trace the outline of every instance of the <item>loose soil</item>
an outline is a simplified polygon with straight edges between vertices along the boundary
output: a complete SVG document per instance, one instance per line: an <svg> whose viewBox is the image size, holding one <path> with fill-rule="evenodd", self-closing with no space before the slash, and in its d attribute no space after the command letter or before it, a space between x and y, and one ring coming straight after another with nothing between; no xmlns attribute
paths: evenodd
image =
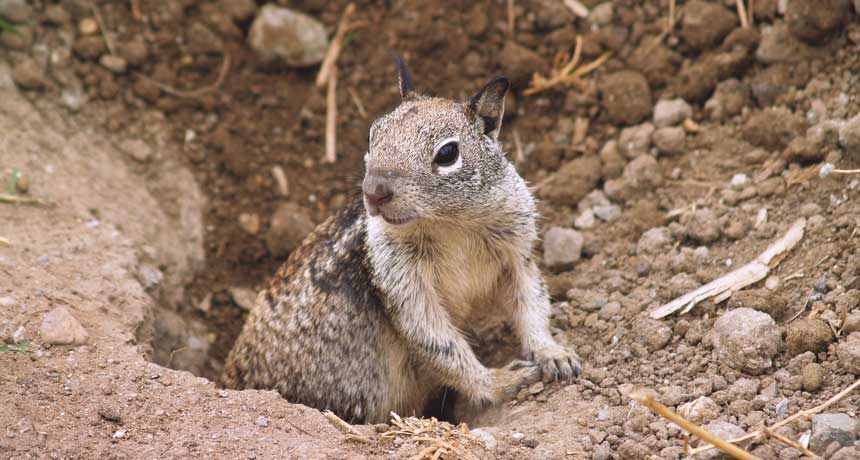
<svg viewBox="0 0 860 460"><path fill-rule="evenodd" d="M105 48L88 55L78 31L81 20L95 18L88 2L61 2L71 19L56 24L44 18L54 2L35 1L27 30L33 41L20 49L0 48L0 186L17 169L30 181L27 194L49 200L53 207L0 205L0 264L0 344L29 340L28 353L0 352L0 453L5 458L412 458L422 447L410 437L380 438L386 427L358 427L371 443L349 441L316 410L287 403L273 392L220 390L216 378L246 314L230 289L258 290L285 258L272 256L264 240L276 208L287 202L299 206L318 224L357 192L369 123L399 102L389 49L405 57L420 91L464 100L497 73L514 78L501 138L524 176L541 189L541 234L552 226L573 227L595 190L603 190L621 210L620 216L584 229L583 259L569 270L545 272L554 297L553 329L559 340L578 346L585 373L574 385L547 383L524 389L515 401L474 421L495 440L491 449L474 448L480 458L677 459L683 455L684 433L627 398L632 389L647 388L673 408L706 395L718 404L714 418L750 431L778 420L777 403L786 400L789 414L821 403L856 379L837 347L847 341L845 332L828 336L817 349L793 340L790 319L822 319L838 333L845 314L860 313L849 292L860 287L860 259L857 255L860 175L818 175L822 161L844 168L860 167L860 153L833 141L806 146L796 139L814 140L807 128L823 121L850 119L860 111L860 25L852 9L844 23L825 33L786 21L774 2L756 1L754 27L742 30L727 2L709 2L723 13L710 24L680 24L663 38L669 2L619 0L607 18L578 19L557 0L514 1L516 46L509 45L505 2L357 2L356 18L373 26L351 32L339 61L337 163L323 163L325 100L314 84L317 69L265 68L244 41L251 20L230 18L221 2L185 0L174 2L131 2L94 2L110 44L122 51L132 43L144 43L147 56L125 72L114 74L97 62ZM686 315L650 321L645 312L753 259L800 216L808 218L805 238L775 269L768 287L762 281L718 306L706 301ZM713 353L712 326L726 310L746 306L772 315L787 342L766 373L752 376L729 367ZM665 154L656 138L639 153L622 143L614 152L604 146L625 137L625 126L650 121L657 100L682 96L693 106L680 153ZM584 37L583 60L590 61L608 50L613 57L586 77L583 89L561 87L531 96L522 95L532 72L546 73L558 51L571 51L577 35ZM67 307L90 334L84 346L49 346L39 339L43 317L57 307ZM332 32L347 1L283 2L313 16ZM29 57L42 63L42 89L17 89L9 77ZM203 87L214 81L226 55L230 71L216 89L194 98L178 97L151 85L140 74L182 91ZM780 28L816 43L780 41L762 58L767 35ZM754 447L762 458L789 458L784 446L769 440ZM640 238L654 227L664 227L669 238L648 252ZM816 385L806 385L801 369L810 361L820 363L824 378ZM284 168L290 192L280 197L271 170ZM252 234L240 226L240 214L256 214L262 225ZM858 413L856 394L828 411ZM134 158L126 141L144 140L146 156ZM810 428L803 420L782 433L796 439ZM639 156L656 156L654 171L641 173ZM510 331L501 330L489 342L506 342ZM576 119L588 120L587 131L577 135Z"/></svg>

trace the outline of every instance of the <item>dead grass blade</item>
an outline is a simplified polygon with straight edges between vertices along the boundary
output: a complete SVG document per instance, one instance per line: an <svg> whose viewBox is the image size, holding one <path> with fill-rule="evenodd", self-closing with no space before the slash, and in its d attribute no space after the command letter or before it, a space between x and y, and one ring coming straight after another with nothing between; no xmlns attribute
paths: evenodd
<svg viewBox="0 0 860 460"><path fill-rule="evenodd" d="M761 460L760 458L718 437L701 427L685 419L667 407L654 400L651 395L643 391L638 391L630 394L630 398L642 404L652 411L676 424L688 432L709 443L735 458L739 460Z"/></svg>
<svg viewBox="0 0 860 460"><path fill-rule="evenodd" d="M429 419L412 417L403 418L393 412L391 422L393 428L381 436L386 438L407 437L418 443L422 444L422 449L409 460L481 460L471 451L483 448L480 441L472 435L465 424L454 426L446 422L441 422L434 418Z"/></svg>
<svg viewBox="0 0 860 460"><path fill-rule="evenodd" d="M537 73L533 74L529 87L522 93L525 95L531 95L559 86L574 86L580 90L584 90L587 84L583 79L586 75L599 67L611 57L612 52L606 52L593 61L579 67L583 44L583 39L579 34L576 38L576 43L573 55L568 59L564 54L557 54L554 59L553 65L548 78Z"/></svg>
<svg viewBox="0 0 860 460"><path fill-rule="evenodd" d="M860 380L857 380L839 393L818 406L805 410L799 412L765 429L766 430L775 430L792 422L800 418L809 418L821 412L830 406L841 400L860 386ZM763 431L756 431L728 441L726 441L733 444L757 438L765 434ZM714 448L715 446L711 445L697 448L689 451L688 454L692 456L697 454Z"/></svg>
<svg viewBox="0 0 860 460"><path fill-rule="evenodd" d="M135 76L152 84L166 93L177 97L188 98L195 98L218 89L221 85L229 72L231 62L229 54L225 52L223 56L222 64L216 79L212 84L195 90L188 91L180 90L151 78L141 73L134 73Z"/></svg>

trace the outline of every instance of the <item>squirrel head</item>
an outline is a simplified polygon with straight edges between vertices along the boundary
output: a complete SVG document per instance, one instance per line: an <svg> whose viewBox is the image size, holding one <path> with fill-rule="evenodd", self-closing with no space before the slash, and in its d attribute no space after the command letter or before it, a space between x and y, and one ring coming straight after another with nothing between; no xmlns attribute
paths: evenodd
<svg viewBox="0 0 860 460"><path fill-rule="evenodd" d="M369 148L365 156L364 203L371 218L381 218L390 225L401 226L416 221L453 220L474 219L487 212L488 200L496 199L501 180L514 171L502 152L498 137L504 112L504 100L510 86L508 78L498 77L488 83L469 100L464 102L425 96L416 92L404 63L397 57L401 104L391 112L375 120L369 131Z"/></svg>

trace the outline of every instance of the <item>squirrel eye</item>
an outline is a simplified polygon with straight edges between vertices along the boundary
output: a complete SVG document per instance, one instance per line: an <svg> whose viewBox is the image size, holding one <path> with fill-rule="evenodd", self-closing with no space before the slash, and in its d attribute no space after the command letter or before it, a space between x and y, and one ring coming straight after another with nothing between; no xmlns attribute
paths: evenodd
<svg viewBox="0 0 860 460"><path fill-rule="evenodd" d="M451 141L441 146L437 151L433 161L437 166L451 166L457 161L459 154L457 141Z"/></svg>

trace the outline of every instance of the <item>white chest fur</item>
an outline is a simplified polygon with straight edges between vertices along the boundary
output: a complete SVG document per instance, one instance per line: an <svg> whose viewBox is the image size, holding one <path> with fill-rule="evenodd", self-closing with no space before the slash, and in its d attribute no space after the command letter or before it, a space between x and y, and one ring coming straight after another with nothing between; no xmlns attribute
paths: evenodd
<svg viewBox="0 0 860 460"><path fill-rule="evenodd" d="M495 293L498 289L504 269L504 262L500 252L489 247L485 241L463 229L449 229L443 238L435 238L433 254L427 265L427 269L431 271L430 275L442 305L448 312L456 327L463 327L476 310L486 306L493 301Z"/></svg>

